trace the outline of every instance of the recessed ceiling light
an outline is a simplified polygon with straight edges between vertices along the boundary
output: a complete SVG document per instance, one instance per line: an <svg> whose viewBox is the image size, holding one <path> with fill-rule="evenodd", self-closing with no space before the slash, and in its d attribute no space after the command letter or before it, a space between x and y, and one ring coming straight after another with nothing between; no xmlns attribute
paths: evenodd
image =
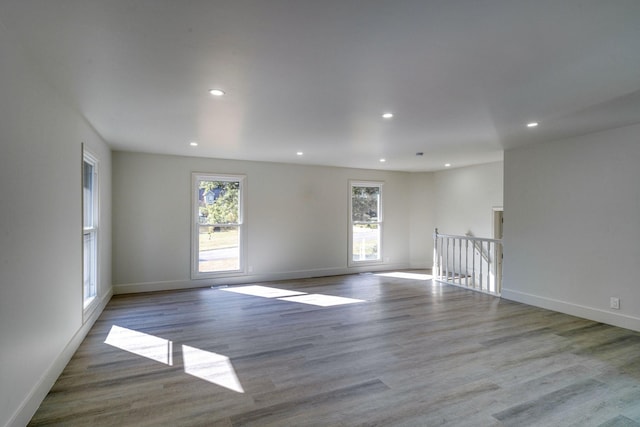
<svg viewBox="0 0 640 427"><path fill-rule="evenodd" d="M302 156L304 153L300 151L299 151L295 154L298 156Z"/></svg>
<svg viewBox="0 0 640 427"><path fill-rule="evenodd" d="M540 124L537 122L531 122L527 124L527 127L532 128L536 127Z"/></svg>
<svg viewBox="0 0 640 427"><path fill-rule="evenodd" d="M219 89L211 89L209 92L211 95L219 97L224 95L225 93L225 92Z"/></svg>
<svg viewBox="0 0 640 427"><path fill-rule="evenodd" d="M381 158L379 161L382 163L386 162L386 159L385 158Z"/></svg>
<svg viewBox="0 0 640 427"><path fill-rule="evenodd" d="M388 112L383 114L382 113L382 117L386 119L389 119L393 117L394 116L393 113Z"/></svg>
<svg viewBox="0 0 640 427"><path fill-rule="evenodd" d="M198 143L194 141L192 141L191 143L190 141L190 146L194 147L198 146Z"/></svg>
<svg viewBox="0 0 640 427"><path fill-rule="evenodd" d="M449 163L447 163L443 165L446 167L451 167L451 164Z"/></svg>

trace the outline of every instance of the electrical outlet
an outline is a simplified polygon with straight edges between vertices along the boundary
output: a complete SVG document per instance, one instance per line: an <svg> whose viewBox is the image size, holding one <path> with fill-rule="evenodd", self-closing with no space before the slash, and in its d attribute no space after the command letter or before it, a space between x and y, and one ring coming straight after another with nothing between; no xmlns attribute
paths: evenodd
<svg viewBox="0 0 640 427"><path fill-rule="evenodd" d="M616 310L620 309L620 302L619 298L615 297L611 297L610 300L610 308L612 309L616 309Z"/></svg>

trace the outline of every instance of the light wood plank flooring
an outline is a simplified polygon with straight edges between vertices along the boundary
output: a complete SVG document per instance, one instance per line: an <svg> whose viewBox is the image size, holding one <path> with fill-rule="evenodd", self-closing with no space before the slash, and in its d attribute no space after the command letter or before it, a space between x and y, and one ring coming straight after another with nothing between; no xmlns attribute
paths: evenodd
<svg viewBox="0 0 640 427"><path fill-rule="evenodd" d="M30 425L99 426L496 426L640 426L640 334L634 332L427 281L366 274L259 284L268 287L364 300L364 302L326 307L208 288L183 291L121 296L113 298L34 416Z"/></svg>

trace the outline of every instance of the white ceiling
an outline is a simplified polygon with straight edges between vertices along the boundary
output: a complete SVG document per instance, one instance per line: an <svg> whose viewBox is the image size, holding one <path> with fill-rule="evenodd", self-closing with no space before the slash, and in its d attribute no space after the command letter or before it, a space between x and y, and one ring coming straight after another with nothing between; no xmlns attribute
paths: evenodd
<svg viewBox="0 0 640 427"><path fill-rule="evenodd" d="M22 46L36 69L74 105L114 149L196 156L411 171L439 170L446 162L458 166L501 160L503 149L640 122L640 0L201 0L0 0L0 20L7 34ZM220 88L227 92L222 99L208 95L209 88ZM527 129L526 123L533 120L541 122L537 129ZM393 111L394 119L381 119L382 112ZM188 146L191 140L199 141L198 148Z"/></svg>

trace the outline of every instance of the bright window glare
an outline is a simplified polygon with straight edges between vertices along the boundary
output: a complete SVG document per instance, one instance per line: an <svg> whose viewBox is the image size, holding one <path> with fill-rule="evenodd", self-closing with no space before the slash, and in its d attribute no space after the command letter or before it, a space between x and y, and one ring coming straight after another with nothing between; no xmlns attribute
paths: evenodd
<svg viewBox="0 0 640 427"><path fill-rule="evenodd" d="M303 292L294 291L276 288L268 287L257 285L253 285L249 286L245 286L220 289L224 291L237 293L267 298L279 298L289 296L299 295L303 295Z"/></svg>
<svg viewBox="0 0 640 427"><path fill-rule="evenodd" d="M365 302L364 300L356 299L334 296L318 294L308 294L304 295L294 296L282 298L277 298L280 300L307 304L325 307Z"/></svg>
<svg viewBox="0 0 640 427"><path fill-rule="evenodd" d="M416 280L427 281L432 279L433 277L432 275L424 274L413 273L403 272L392 272L388 273L379 273L375 275L386 277L398 278Z"/></svg>
<svg viewBox="0 0 640 427"><path fill-rule="evenodd" d="M172 356L173 350L171 341L157 337L152 335L113 325L104 343L112 346L149 359L163 363L170 366L173 364Z"/></svg>
<svg viewBox="0 0 640 427"><path fill-rule="evenodd" d="M184 345L182 345L182 350L184 366L184 371L188 374L239 393L244 393L244 390L238 378L235 370L231 362L228 357L215 353Z"/></svg>

